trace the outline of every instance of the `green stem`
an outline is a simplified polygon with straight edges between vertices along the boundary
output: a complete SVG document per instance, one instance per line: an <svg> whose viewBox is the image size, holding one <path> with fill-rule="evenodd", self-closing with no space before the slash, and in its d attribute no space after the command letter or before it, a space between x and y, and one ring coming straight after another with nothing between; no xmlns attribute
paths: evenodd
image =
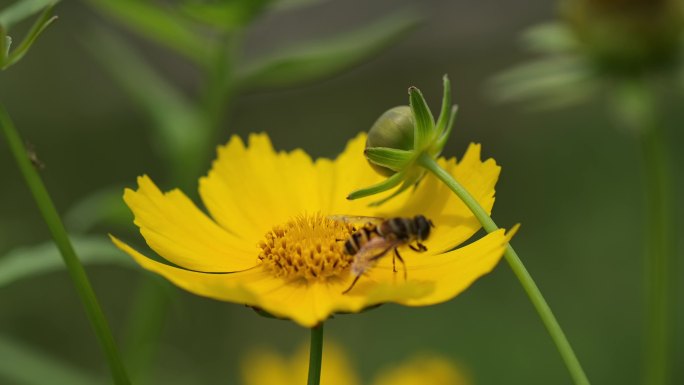
<svg viewBox="0 0 684 385"><path fill-rule="evenodd" d="M647 252L645 261L646 269L646 308L645 385L665 385L671 383L671 344L674 321L675 293L675 269L673 201L669 158L660 125L656 121L656 114L648 114L640 130L640 139L642 148L644 181L647 204L646 239L646 248Z"/></svg>
<svg viewBox="0 0 684 385"><path fill-rule="evenodd" d="M515 251L509 243L504 254L506 260L526 292L555 344L571 375L576 385L586 385L590 384L569 342L554 315L531 276ZM432 173L445 184L465 203L488 233L498 230L498 227L489 215L471 194L452 177L449 173L444 170L429 155L423 154L418 159L419 164Z"/></svg>
<svg viewBox="0 0 684 385"><path fill-rule="evenodd" d="M221 43L217 43L212 60L205 68L206 77L198 106L203 115L200 129L201 140L192 153L196 156L198 161L190 162L186 158L176 159L177 163L187 165L173 170L171 177L176 185L189 194L196 189L196 179L209 161L208 155L213 154L212 148L221 123L230 107L234 90L231 82L236 53L239 46L240 35L226 35ZM126 327L125 352L136 379L144 380L150 377L150 368L156 355L163 328L164 318L173 299L173 295L167 290L168 282L158 280L150 276L145 276L140 283L132 310ZM183 154L171 154L179 157Z"/></svg>
<svg viewBox="0 0 684 385"><path fill-rule="evenodd" d="M323 336L323 323L311 328L310 355L309 358L309 368L307 385L319 385L320 382L322 358Z"/></svg>
<svg viewBox="0 0 684 385"><path fill-rule="evenodd" d="M237 91L233 81L236 60L241 43L242 33L238 31L231 34L226 34L216 48L213 57L213 61L209 64L203 90L201 97L201 106L203 114L204 123L204 128L207 132L206 138L210 141L201 150L206 152L207 148L212 147L217 138L217 134L222 123L226 118L232 107L234 96Z"/></svg>
<svg viewBox="0 0 684 385"><path fill-rule="evenodd" d="M121 360L117 351L115 341L83 267L80 262L68 237L67 233L54 205L39 175L31 163L21 139L6 111L0 105L0 125L7 140L11 151L17 162L20 169L42 215L63 258L75 287L107 358L112 374L112 378L117 385L125 385L130 383Z"/></svg>
<svg viewBox="0 0 684 385"><path fill-rule="evenodd" d="M125 359L132 377L137 383L151 383L152 370L164 329L164 323L172 298L173 291L168 289L170 284L166 281L145 273L140 278L133 303L129 313L123 340L123 350Z"/></svg>

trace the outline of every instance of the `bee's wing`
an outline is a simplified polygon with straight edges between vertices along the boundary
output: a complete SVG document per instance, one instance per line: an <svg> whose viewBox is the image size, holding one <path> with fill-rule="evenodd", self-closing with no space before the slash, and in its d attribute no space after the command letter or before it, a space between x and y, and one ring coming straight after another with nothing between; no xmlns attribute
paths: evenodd
<svg viewBox="0 0 684 385"><path fill-rule="evenodd" d="M346 223L354 225L360 225L362 226L369 223L371 224L378 225L386 219L381 217L364 216L342 215L330 215L326 217L332 220Z"/></svg>
<svg viewBox="0 0 684 385"><path fill-rule="evenodd" d="M352 273L356 276L365 273L363 272L375 265L379 259L386 255L395 247L400 244L394 240L388 240L381 237L375 237L363 245L355 255L352 265Z"/></svg>

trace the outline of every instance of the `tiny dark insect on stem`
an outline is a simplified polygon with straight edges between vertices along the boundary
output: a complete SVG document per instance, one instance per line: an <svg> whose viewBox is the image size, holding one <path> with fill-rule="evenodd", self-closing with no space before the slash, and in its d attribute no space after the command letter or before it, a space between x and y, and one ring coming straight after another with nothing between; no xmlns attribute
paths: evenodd
<svg viewBox="0 0 684 385"><path fill-rule="evenodd" d="M39 171L43 170L45 168L45 164L38 158L35 148L35 146L31 143L27 141L25 144L26 149L28 158L35 169Z"/></svg>

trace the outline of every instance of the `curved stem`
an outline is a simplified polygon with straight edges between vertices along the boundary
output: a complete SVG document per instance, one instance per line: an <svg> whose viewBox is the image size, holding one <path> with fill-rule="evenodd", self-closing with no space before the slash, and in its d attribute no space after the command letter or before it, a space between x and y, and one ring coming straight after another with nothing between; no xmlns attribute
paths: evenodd
<svg viewBox="0 0 684 385"><path fill-rule="evenodd" d="M671 382L671 346L675 300L675 257L674 246L675 242L671 174L667 150L661 127L657 122L655 114L650 114L641 122L640 133L647 212L647 219L645 229L646 237L645 276L646 304L645 377L645 385L665 385Z"/></svg>
<svg viewBox="0 0 684 385"><path fill-rule="evenodd" d="M504 256L509 265L520 282L548 331L568 369L576 385L586 385L590 384L571 346L559 324L536 284L513 248L508 244ZM418 160L419 164L432 173L452 190L466 205L473 213L480 222L483 228L489 233L498 230L498 227L488 214L471 194L452 177L449 173L444 170L428 155L422 154Z"/></svg>
<svg viewBox="0 0 684 385"><path fill-rule="evenodd" d="M44 219L61 254L74 285L107 358L114 382L118 385L125 385L130 384L129 380L119 355L113 336L84 269L73 248L63 224L49 194L36 170L32 165L26 150L17 131L5 110L0 105L0 125L7 140L12 153Z"/></svg>
<svg viewBox="0 0 684 385"><path fill-rule="evenodd" d="M323 336L323 323L311 328L310 355L309 356L309 365L307 385L319 385L320 382L322 358Z"/></svg>

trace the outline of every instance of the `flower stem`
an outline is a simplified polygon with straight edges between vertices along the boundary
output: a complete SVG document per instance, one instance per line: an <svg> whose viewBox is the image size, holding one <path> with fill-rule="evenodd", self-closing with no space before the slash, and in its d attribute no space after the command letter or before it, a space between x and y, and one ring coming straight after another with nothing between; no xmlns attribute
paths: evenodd
<svg viewBox="0 0 684 385"><path fill-rule="evenodd" d="M319 385L320 382L322 358L323 336L323 323L311 328L310 355L309 358L309 368L307 385Z"/></svg>
<svg viewBox="0 0 684 385"><path fill-rule="evenodd" d="M590 384L571 346L558 322L534 281L515 251L509 243L504 254L506 260L526 292L555 344L571 375L576 385L586 385ZM447 172L438 165L435 160L426 154L422 154L418 160L419 164L432 173L452 190L468 207L480 222L483 228L489 233L498 230L498 227L489 215L469 192L462 186Z"/></svg>
<svg viewBox="0 0 684 385"><path fill-rule="evenodd" d="M41 179L31 162L19 135L4 108L0 105L0 125L9 145L11 151L17 162L20 169L42 215L63 258L75 287L107 358L114 383L118 385L126 385L130 384L129 380L117 350L115 341L83 267L79 260L69 239L63 224Z"/></svg>
<svg viewBox="0 0 684 385"><path fill-rule="evenodd" d="M645 192L647 202L646 243L647 254L645 260L646 319L645 374L645 384L654 385L665 385L671 383L671 345L675 300L675 269L673 200L669 159L661 127L657 124L655 114L651 114L649 122L641 122L640 138L642 151Z"/></svg>

